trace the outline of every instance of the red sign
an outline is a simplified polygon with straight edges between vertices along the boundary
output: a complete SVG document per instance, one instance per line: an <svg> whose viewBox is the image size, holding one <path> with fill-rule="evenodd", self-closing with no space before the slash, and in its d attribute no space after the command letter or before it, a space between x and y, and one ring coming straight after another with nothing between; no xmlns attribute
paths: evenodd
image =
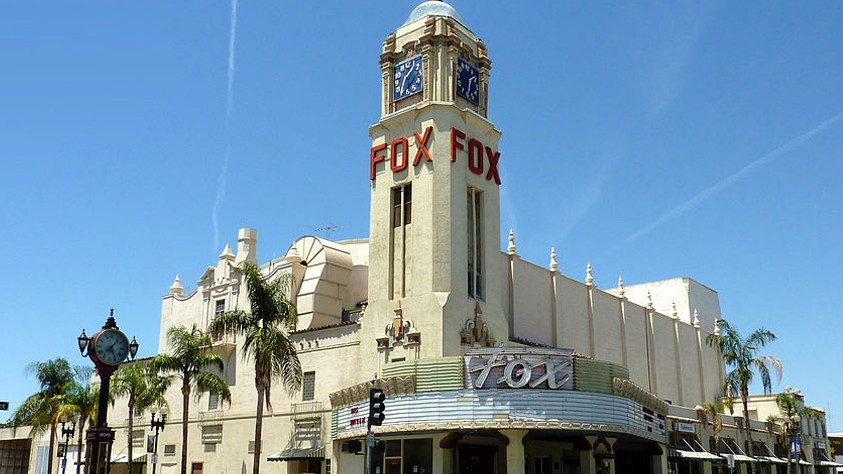
<svg viewBox="0 0 843 474"><path fill-rule="evenodd" d="M497 185L501 184L498 168L500 153L493 150L476 139L470 138L467 143L467 151L464 141L467 137L465 133L453 127L450 132L450 159L452 163L457 161L458 155L467 155L467 165L470 171L477 175L485 175L485 180L494 180ZM391 144L383 143L372 147L370 153L370 180L376 179L377 165L385 162L389 158L391 172L396 173L406 170L410 164L409 148L410 142L408 136L399 136L393 140ZM412 161L412 167L418 166L423 158L427 162L434 162L428 147L433 127L427 127L423 134L413 131L413 139L417 150ZM488 161L488 171L485 165Z"/></svg>

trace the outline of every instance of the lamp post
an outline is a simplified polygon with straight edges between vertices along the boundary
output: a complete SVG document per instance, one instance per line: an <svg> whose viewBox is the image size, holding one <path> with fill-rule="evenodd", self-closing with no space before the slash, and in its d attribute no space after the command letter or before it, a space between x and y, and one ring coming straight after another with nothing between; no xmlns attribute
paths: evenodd
<svg viewBox="0 0 843 474"><path fill-rule="evenodd" d="M801 433L800 423L801 419L798 413L795 413L789 416L788 437L790 442L788 448L788 457L790 461L791 456L795 451L791 448L797 445L796 441L800 440L800 431ZM799 443L799 450L797 456L798 456L795 460L795 473L801 474L801 443Z"/></svg>
<svg viewBox="0 0 843 474"><path fill-rule="evenodd" d="M166 419L168 412L167 406L165 405L159 409L156 405L151 408L151 429L155 430L152 460L152 474L155 474L158 458L157 452L158 446L158 439L159 431L163 431L165 427ZM156 418L156 412L161 413L157 420Z"/></svg>
<svg viewBox="0 0 843 474"><path fill-rule="evenodd" d="M67 452L69 444L69 440L74 436L75 430L75 422L73 421L70 422L71 424L69 428L66 428L66 424L68 421L66 416L62 416L61 421L61 437L63 437L65 441L64 444L64 448L62 454L62 463L61 461L62 474L64 474L66 469L67 459Z"/></svg>
<svg viewBox="0 0 843 474"><path fill-rule="evenodd" d="M88 429L86 433L87 448L86 457L87 474L108 474L110 470L110 457L112 444L114 440L114 431L107 426L107 412L108 408L110 379L120 364L126 361L129 357L133 360L137 353L139 345L134 337L130 343L124 332L120 331L113 316L115 310L111 309L110 314L101 330L89 338L83 330L77 341L81 356L88 356L94 364L101 380L98 407L96 426Z"/></svg>

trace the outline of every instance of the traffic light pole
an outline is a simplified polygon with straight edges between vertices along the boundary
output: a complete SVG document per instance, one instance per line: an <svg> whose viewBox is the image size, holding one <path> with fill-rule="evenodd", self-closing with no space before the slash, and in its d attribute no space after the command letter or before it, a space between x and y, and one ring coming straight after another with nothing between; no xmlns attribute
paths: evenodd
<svg viewBox="0 0 843 474"><path fill-rule="evenodd" d="M384 419L384 408L385 395L382 389L371 387L369 395L369 412L367 424L366 451L366 474L373 474L373 452L375 444L375 437L371 426L381 426Z"/></svg>
<svg viewBox="0 0 843 474"><path fill-rule="evenodd" d="M374 438L374 434L371 429L371 426L369 426L367 434L366 447L366 474L373 474L373 449L375 440Z"/></svg>

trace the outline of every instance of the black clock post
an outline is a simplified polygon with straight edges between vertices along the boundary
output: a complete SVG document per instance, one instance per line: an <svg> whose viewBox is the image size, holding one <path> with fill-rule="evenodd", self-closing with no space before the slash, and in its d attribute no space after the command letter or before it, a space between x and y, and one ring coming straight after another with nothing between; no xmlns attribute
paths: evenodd
<svg viewBox="0 0 843 474"><path fill-rule="evenodd" d="M81 334L77 339L81 355L90 358L94 364L101 381L98 404L97 425L87 430L86 435L86 446L85 465L87 474L109 474L110 468L111 448L114 440L115 432L107 425L107 415L109 396L110 378L122 362L126 361L128 357L135 358L139 345L135 339L130 343L125 335L119 329L113 316L115 310L111 309L110 314L101 330L89 338L83 329Z"/></svg>

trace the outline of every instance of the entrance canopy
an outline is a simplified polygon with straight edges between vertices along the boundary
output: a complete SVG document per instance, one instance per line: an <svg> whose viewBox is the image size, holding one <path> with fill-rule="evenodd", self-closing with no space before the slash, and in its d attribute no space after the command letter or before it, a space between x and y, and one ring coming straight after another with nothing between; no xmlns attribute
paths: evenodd
<svg viewBox="0 0 843 474"><path fill-rule="evenodd" d="M267 460L271 462L290 461L320 459L324 459L324 447L319 447L315 448L289 448L281 451L268 457Z"/></svg>
<svg viewBox="0 0 843 474"><path fill-rule="evenodd" d="M110 463L113 464L128 464L128 456L125 452L120 454L112 455ZM141 464L146 463L146 458L147 454L144 452L138 454L134 454L132 458L132 462Z"/></svg>

